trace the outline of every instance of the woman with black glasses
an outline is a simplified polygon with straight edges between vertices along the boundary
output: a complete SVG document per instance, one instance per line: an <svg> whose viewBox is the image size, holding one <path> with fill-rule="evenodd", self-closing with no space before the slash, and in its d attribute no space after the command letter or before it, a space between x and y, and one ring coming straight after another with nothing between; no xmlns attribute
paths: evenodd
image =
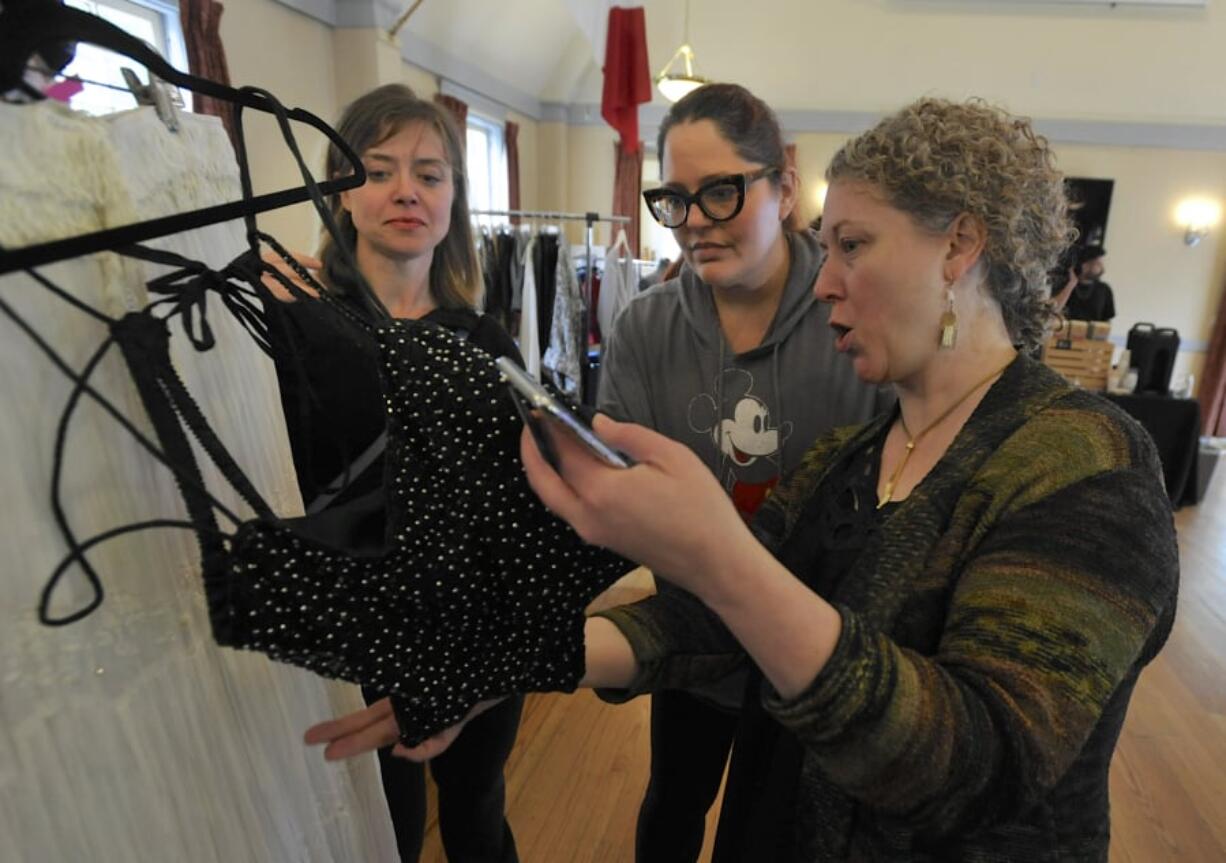
<svg viewBox="0 0 1226 863"><path fill-rule="evenodd" d="M839 362L825 307L817 303L811 290L821 262L815 235L785 228L797 203L798 179L786 157L782 133L772 110L740 85L714 83L694 91L673 106L659 128L662 185L643 194L654 218L674 233L685 261L679 276L644 292L627 306L604 343L598 408L617 419L645 425L689 446L708 465L747 522L783 474L794 469L814 438L834 427L866 421L883 406L877 388L860 383L847 362ZM737 724L745 677L735 673L718 684L699 690L653 694L651 778L639 815L635 852L638 862L698 860L706 813L715 800ZM668 572L656 572L659 590L672 591Z"/></svg>

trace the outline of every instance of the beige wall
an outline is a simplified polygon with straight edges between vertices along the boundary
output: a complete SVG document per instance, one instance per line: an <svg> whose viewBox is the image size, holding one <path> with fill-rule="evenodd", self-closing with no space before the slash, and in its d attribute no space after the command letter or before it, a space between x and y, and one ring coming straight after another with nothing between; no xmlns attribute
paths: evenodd
<svg viewBox="0 0 1226 863"><path fill-rule="evenodd" d="M1183 346L1176 365L1176 377L1191 370L1199 380L1206 344L1226 279L1226 245L1221 224L1196 247L1186 246L1173 214L1179 201L1188 196L1208 196L1226 202L1226 153L1133 148L1091 147L1056 145L1062 170L1071 175L1111 179L1115 181L1105 245L1107 251L1105 280L1113 287L1117 312L1112 334L1122 337L1135 322L1142 321L1178 328Z"/></svg>
<svg viewBox="0 0 1226 863"><path fill-rule="evenodd" d="M412 89L419 97L432 98L439 88L437 76L419 67L407 62L402 62L401 80Z"/></svg>
<svg viewBox="0 0 1226 863"><path fill-rule="evenodd" d="M1157 53L1187 55L1172 67L1156 71L1141 63L1094 88L1096 117L1205 120L1202 92L1207 88L1171 87L1160 111L1152 107L1156 88L1168 85L1185 67L1226 69L1226 52L1206 54L1206 38L1226 43L1226 4L1161 16L1141 10L1082 9L1023 12L1014 7L971 15L929 3L921 16L899 4L826 3L820 33L879 32L880 40L859 44L858 51L895 51L895 61L930 43L908 35L908 51L883 26L891 21L956 38L961 50L948 60L918 55L908 65L924 69L924 89L937 86L990 47L1006 56L1020 44L1045 44L1043 68L1022 88L1008 63L975 63L974 92L1005 99L1015 109L1043 116L1087 116L1072 106L1088 90L1065 85L1070 81L1089 82L1086 58L1099 48L1058 50L1075 33L1099 32L1104 41ZM1108 234L1108 277L1116 293L1115 333L1122 336L1136 320L1177 327L1185 344L1175 373L1199 372L1204 345L1226 278L1226 226L1221 226L1197 247L1185 247L1173 217L1174 206L1186 195L1204 195L1226 202L1226 153L1056 144L1062 167L1068 174L1116 180ZM364 81L398 78L426 97L438 91L436 76L412 64L388 62L389 46L374 52L375 31L336 31L270 0L229 3L221 26L233 82L264 85L290 105L302 106L331 122ZM520 124L522 206L526 208L577 211L610 209L613 179L612 130L602 126L540 122L512 112L508 116ZM894 75L898 63L856 62L856 87L831 91L855 96L838 99L819 86L782 103L867 110L897 104L916 94L917 81ZM295 166L270 121L253 115L247 120L256 190L267 191L298 184ZM823 167L845 138L844 134L795 134L805 216L816 215ZM296 248L314 247L315 216L307 204L263 216L260 224ZM301 141L307 158L322 166L323 139L308 131ZM822 37L823 65L838 69L839 40ZM806 3L794 10L798 30L814 13ZM702 15L717 17L724 0L711 0ZM747 81L777 74L759 65ZM572 242L583 239L580 227L570 229ZM608 243L608 230L600 229L597 242ZM998 38L1005 29L1017 37L1009 41ZM973 85L961 80L955 93Z"/></svg>
<svg viewBox="0 0 1226 863"><path fill-rule="evenodd" d="M595 211L605 214L611 212L615 168L614 161L614 144L617 135L609 126L572 126L568 132L567 201L565 210L580 213ZM613 240L607 222L595 226L595 244L608 246ZM572 242L582 242L582 223L577 223L570 232Z"/></svg>
<svg viewBox="0 0 1226 863"><path fill-rule="evenodd" d="M335 88L333 56L333 35L330 28L270 0L247 0L227 4L221 23L221 36L226 49L231 81L237 86L254 84L270 91L289 107L301 107L332 123L339 109ZM271 117L250 111L243 112L254 188L258 194L302 185L299 171ZM259 225L292 249L313 250L316 242L316 217L310 204L302 204L260 215ZM295 124L301 150L310 167L322 171L327 139L303 124Z"/></svg>
<svg viewBox="0 0 1226 863"><path fill-rule="evenodd" d="M1141 320L1178 329L1183 346L1175 367L1175 377L1191 371L1199 381L1211 325L1226 281L1226 225L1220 225L1196 247L1186 247L1174 218L1175 207L1184 197L1197 196L1226 201L1226 153L1145 148L1095 147L1055 144L1060 167L1069 175L1113 179L1115 183L1106 244L1108 251L1106 279L1114 290L1117 313L1112 332L1122 339L1133 324ZM612 130L594 126L572 128L568 134L568 208L606 207L612 195ZM801 208L807 221L820 211L819 201L825 167L847 135L804 133L790 137L797 145L797 165L801 178Z"/></svg>
<svg viewBox="0 0 1226 863"><path fill-rule="evenodd" d="M289 107L302 107L333 124L347 103L377 85L400 80L424 98L431 98L439 89L437 76L402 59L399 48L376 29L334 29L271 0L246 0L227 4L221 30L232 80L237 85L254 84L268 89ZM298 170L272 119L247 111L247 133L253 180L257 194L301 185ZM542 158L537 120L511 111L507 117L520 124L521 205L525 208L543 208L541 187L542 163L556 173L556 164ZM292 249L313 250L318 242L319 218L308 203L261 215L260 225ZM322 173L326 139L304 126L299 144L310 168ZM566 207L565 197L548 206Z"/></svg>
<svg viewBox="0 0 1226 863"><path fill-rule="evenodd" d="M521 209L541 209L540 194L539 124L536 120L509 110L507 119L519 125L519 161Z"/></svg>
<svg viewBox="0 0 1226 863"><path fill-rule="evenodd" d="M1186 197L1207 197L1226 202L1226 153L1145 148L1056 145L1060 170L1071 176L1111 179L1115 182L1105 245L1108 252L1105 280L1113 287L1117 316L1113 322L1113 336L1123 339L1133 324L1142 321L1178 329L1182 346L1175 368L1174 378L1190 372L1199 380L1210 330L1226 281L1226 243L1223 239L1224 226L1220 226L1196 247L1186 247L1173 213L1179 201ZM807 134L796 136L798 165L804 186L802 201L812 215L818 213L817 198L825 166L846 136Z"/></svg>
<svg viewBox="0 0 1226 863"><path fill-rule="evenodd" d="M1106 280L1113 288L1117 313L1112 333L1122 339L1133 324L1140 321L1178 328L1183 346L1176 365L1175 377L1190 371L1199 379L1211 326L1226 279L1226 226L1220 226L1196 247L1186 247L1173 213L1179 201L1187 197L1207 197L1226 202L1226 153L1161 149L1070 145L1054 144L1060 169L1071 176L1111 179L1115 182L1105 245L1108 251ZM798 167L802 177L802 202L810 214L818 213L817 199L826 164L847 136L804 134L795 136Z"/></svg>
<svg viewBox="0 0 1226 863"><path fill-rule="evenodd" d="M569 207L569 128L562 122L542 122L537 125L537 171L538 209L564 211Z"/></svg>
<svg viewBox="0 0 1226 863"><path fill-rule="evenodd" d="M703 0L690 11L690 40L696 53L699 73L718 80L743 82L778 109L891 110L924 94L987 97L1028 116L1222 124L1223 112L1219 82L1226 80L1226 2L1211 0L1205 8L1152 7L953 0L785 0L759 5L762 14L748 14L744 0ZM651 69L661 68L682 40L684 17L677 0L645 0ZM599 68L584 84L580 99L599 100Z"/></svg>

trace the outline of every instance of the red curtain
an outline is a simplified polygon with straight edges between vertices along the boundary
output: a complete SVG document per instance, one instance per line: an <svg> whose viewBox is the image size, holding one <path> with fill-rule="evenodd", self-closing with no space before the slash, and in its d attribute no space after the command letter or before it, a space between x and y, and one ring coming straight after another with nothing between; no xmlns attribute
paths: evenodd
<svg viewBox="0 0 1226 863"><path fill-rule="evenodd" d="M455 121L460 140L461 146L466 144L466 136L468 105L456 97L437 92L434 96L434 101L450 113Z"/></svg>
<svg viewBox="0 0 1226 863"><path fill-rule="evenodd" d="M627 149L620 141L614 143L615 155L615 170L613 204L612 210L613 214L631 217L627 225L615 225L612 232L614 237L619 227L625 227L630 247L636 257L640 254L639 238L640 224L640 205L643 152L641 142L635 142L635 149Z"/></svg>
<svg viewBox="0 0 1226 863"><path fill-rule="evenodd" d="M1198 399L1201 407L1203 433L1212 436L1226 436L1226 286L1224 286L1222 297L1212 331L1209 348L1202 373Z"/></svg>
<svg viewBox="0 0 1226 863"><path fill-rule="evenodd" d="M628 150L641 147L638 130L638 105L652 100L652 81L648 63L647 43L645 31L645 14L642 7L622 8L615 6L609 10L602 94L601 115L619 134L620 144Z"/></svg>
<svg viewBox="0 0 1226 863"><path fill-rule="evenodd" d="M521 200L518 137L519 125L509 120L505 123L504 137L508 177L508 209L517 210L521 208ZM512 224L518 224L518 217L511 217Z"/></svg>
<svg viewBox="0 0 1226 863"><path fill-rule="evenodd" d="M230 80L226 58L219 31L220 21L224 10L222 4L216 0L179 0L180 18L188 57L189 71L195 75L221 84L230 85ZM197 93L193 93L193 110L197 113L214 115L220 117L232 143L236 141L234 105Z"/></svg>

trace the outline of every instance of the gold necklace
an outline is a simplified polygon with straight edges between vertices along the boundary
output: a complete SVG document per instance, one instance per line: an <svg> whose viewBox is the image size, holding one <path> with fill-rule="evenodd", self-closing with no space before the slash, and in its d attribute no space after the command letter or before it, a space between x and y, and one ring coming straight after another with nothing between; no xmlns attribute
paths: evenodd
<svg viewBox="0 0 1226 863"><path fill-rule="evenodd" d="M903 431L909 438L905 446L905 450L901 461L886 483L883 494L877 505L876 509L881 509L891 501L895 486L918 442L930 431L945 419L983 385L1001 374L1013 361L1012 359L1007 363L979 381L969 390L936 418L915 435L911 436L900 408L899 418Z"/></svg>

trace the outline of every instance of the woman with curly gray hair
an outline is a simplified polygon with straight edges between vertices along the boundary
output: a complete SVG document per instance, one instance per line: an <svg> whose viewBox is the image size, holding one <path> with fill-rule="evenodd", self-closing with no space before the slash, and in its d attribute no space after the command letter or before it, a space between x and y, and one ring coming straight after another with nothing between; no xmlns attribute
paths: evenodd
<svg viewBox="0 0 1226 863"><path fill-rule="evenodd" d="M562 433L556 435L562 470L553 471L526 436L521 453L534 490L584 537L674 577L690 594L662 595L591 618L586 628L587 682L611 701L694 682L748 660L757 675L738 730L713 859L792 861L1106 861L1109 838L1108 768L1138 674L1164 644L1173 621L1179 575L1174 528L1153 444L1138 425L1105 400L1076 389L1028 356L1049 316L1046 272L1069 237L1061 179L1048 146L1024 120L987 105L927 99L910 105L845 145L831 163L820 239L829 252L814 289L831 307L830 323L861 379L895 384L899 403L875 421L824 436L746 528L708 472L686 448L638 426L597 419L596 432L637 462L630 470L607 469ZM329 740L357 739L382 721L375 708L326 728Z"/></svg>

